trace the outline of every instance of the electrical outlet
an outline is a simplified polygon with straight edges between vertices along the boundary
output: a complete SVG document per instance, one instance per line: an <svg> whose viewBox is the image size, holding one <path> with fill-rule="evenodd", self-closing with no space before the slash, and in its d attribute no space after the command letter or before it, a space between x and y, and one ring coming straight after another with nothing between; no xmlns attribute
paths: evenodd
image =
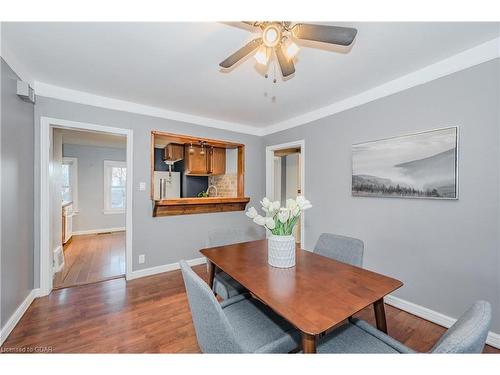
<svg viewBox="0 0 500 375"><path fill-rule="evenodd" d="M145 263L145 256L146 255L143 254L139 255L138 260L139 264L141 264Z"/></svg>
<svg viewBox="0 0 500 375"><path fill-rule="evenodd" d="M141 191L145 191L146 189L146 183L144 182L140 182L139 186L139 190Z"/></svg>

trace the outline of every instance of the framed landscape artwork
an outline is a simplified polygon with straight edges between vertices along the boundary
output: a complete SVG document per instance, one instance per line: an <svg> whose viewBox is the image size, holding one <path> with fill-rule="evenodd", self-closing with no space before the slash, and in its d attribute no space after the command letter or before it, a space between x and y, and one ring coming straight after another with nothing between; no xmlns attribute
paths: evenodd
<svg viewBox="0 0 500 375"><path fill-rule="evenodd" d="M357 144L352 146L352 196L358 196L447 199L458 199L458 126L408 135Z"/></svg>

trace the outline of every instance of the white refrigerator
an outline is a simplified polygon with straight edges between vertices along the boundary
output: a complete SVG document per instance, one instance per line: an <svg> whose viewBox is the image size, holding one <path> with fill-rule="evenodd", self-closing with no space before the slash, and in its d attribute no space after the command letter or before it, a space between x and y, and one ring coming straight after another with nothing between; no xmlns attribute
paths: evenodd
<svg viewBox="0 0 500 375"><path fill-rule="evenodd" d="M175 198L180 198L180 172L172 172L154 171L154 200L160 200L160 179L166 179L166 195L164 198L168 199Z"/></svg>

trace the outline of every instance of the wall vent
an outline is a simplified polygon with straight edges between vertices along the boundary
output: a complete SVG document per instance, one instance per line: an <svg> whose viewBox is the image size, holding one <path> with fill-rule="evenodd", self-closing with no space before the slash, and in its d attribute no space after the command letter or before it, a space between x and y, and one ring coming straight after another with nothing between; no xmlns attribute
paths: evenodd
<svg viewBox="0 0 500 375"><path fill-rule="evenodd" d="M23 100L27 102L29 102L33 104L35 103L35 93L32 87L27 83L23 81L18 80L17 83L17 95Z"/></svg>

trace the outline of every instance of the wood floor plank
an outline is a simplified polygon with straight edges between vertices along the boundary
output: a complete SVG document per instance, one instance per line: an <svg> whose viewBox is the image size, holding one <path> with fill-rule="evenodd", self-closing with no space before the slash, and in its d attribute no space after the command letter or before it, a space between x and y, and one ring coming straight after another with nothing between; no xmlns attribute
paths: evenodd
<svg viewBox="0 0 500 375"><path fill-rule="evenodd" d="M125 275L125 232L115 232L113 233L74 236L69 244L64 247L65 264L62 270L55 275L53 284L55 289L79 285L83 285Z"/></svg>
<svg viewBox="0 0 500 375"><path fill-rule="evenodd" d="M55 353L198 353L199 351L182 278L180 271L174 271L126 282L123 278L53 291L49 296L36 299L1 348L49 347ZM389 334L411 348L420 352L428 351L445 331L444 328L390 306L386 305L386 311ZM368 308L361 311L357 316L375 325L373 309ZM194 267L195 272L206 279L206 267L202 265ZM486 346L485 353L500 353L500 350Z"/></svg>

